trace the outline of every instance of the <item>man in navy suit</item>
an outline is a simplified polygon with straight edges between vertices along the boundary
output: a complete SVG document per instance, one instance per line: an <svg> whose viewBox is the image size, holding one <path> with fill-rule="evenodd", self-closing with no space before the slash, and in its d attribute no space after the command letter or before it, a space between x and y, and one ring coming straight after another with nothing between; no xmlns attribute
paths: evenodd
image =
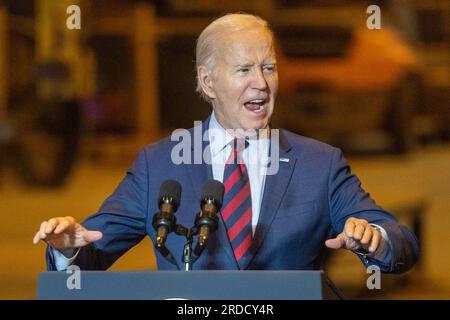
<svg viewBox="0 0 450 320"><path fill-rule="evenodd" d="M81 269L106 270L123 254L148 235L155 241L156 233L152 226L152 215L158 211L156 197L162 182L168 179L178 180L183 188L180 205L176 214L178 223L191 227L198 209L202 185L208 180L214 179L225 183L225 196L217 231L212 234L203 253L193 266L194 269L271 269L308 270L321 268L326 248L353 250L365 265L378 265L383 272L401 273L408 270L417 262L419 249L415 236L391 214L379 207L361 187L358 178L352 174L340 150L320 142L285 131L270 128L269 123L275 104L278 82L273 36L266 22L258 17L245 14L230 14L213 21L200 35L197 44L197 90L212 106L213 114L198 126L184 132L190 138L186 141L167 138L141 149L126 176L113 193L103 204L98 213L79 224L71 217L56 217L43 222L33 240L37 244L41 239L48 244L47 261L49 270L63 270L71 264L77 264ZM185 239L171 234L165 244L177 258L181 256ZM158 269L177 269L156 252ZM232 168L231 158L242 161ZM242 149L235 147L240 140Z"/></svg>

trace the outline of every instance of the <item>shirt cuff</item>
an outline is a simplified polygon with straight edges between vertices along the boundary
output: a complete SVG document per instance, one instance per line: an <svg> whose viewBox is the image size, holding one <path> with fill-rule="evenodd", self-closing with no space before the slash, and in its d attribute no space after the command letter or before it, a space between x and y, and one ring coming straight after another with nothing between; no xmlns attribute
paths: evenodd
<svg viewBox="0 0 450 320"><path fill-rule="evenodd" d="M57 270L58 271L62 271L67 269L73 262L76 258L80 250L79 247L76 251L72 258L67 258L62 252L57 249L51 247L50 249L52 250L55 266Z"/></svg>

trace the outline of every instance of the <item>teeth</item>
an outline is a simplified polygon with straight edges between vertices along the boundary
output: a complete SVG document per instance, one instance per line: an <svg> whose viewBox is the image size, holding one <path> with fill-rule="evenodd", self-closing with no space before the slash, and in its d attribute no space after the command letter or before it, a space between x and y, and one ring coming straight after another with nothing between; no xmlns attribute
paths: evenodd
<svg viewBox="0 0 450 320"><path fill-rule="evenodd" d="M252 103L264 103L264 100L262 99L255 99L248 102Z"/></svg>

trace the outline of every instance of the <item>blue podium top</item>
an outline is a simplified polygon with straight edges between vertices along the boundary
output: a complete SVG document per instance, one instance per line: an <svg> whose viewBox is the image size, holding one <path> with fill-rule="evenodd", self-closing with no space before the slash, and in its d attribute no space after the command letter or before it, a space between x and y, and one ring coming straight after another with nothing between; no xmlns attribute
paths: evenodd
<svg viewBox="0 0 450 320"><path fill-rule="evenodd" d="M338 298L331 281L325 278L323 271L232 271L206 270L204 271L136 271L116 272L92 271L52 272L44 272L39 275L37 295L37 299L76 300L80 299L87 300L94 299L109 300L113 299L130 300L194 299L199 300L309 300L336 299Z"/></svg>

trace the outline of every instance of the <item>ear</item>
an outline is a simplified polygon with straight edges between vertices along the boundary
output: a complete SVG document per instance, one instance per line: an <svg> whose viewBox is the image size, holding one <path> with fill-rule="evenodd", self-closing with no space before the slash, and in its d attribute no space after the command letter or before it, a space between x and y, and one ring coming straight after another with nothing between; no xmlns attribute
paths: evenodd
<svg viewBox="0 0 450 320"><path fill-rule="evenodd" d="M206 66L199 66L197 69L198 79L204 93L211 99L215 99L216 97L212 82L212 75L211 73Z"/></svg>

